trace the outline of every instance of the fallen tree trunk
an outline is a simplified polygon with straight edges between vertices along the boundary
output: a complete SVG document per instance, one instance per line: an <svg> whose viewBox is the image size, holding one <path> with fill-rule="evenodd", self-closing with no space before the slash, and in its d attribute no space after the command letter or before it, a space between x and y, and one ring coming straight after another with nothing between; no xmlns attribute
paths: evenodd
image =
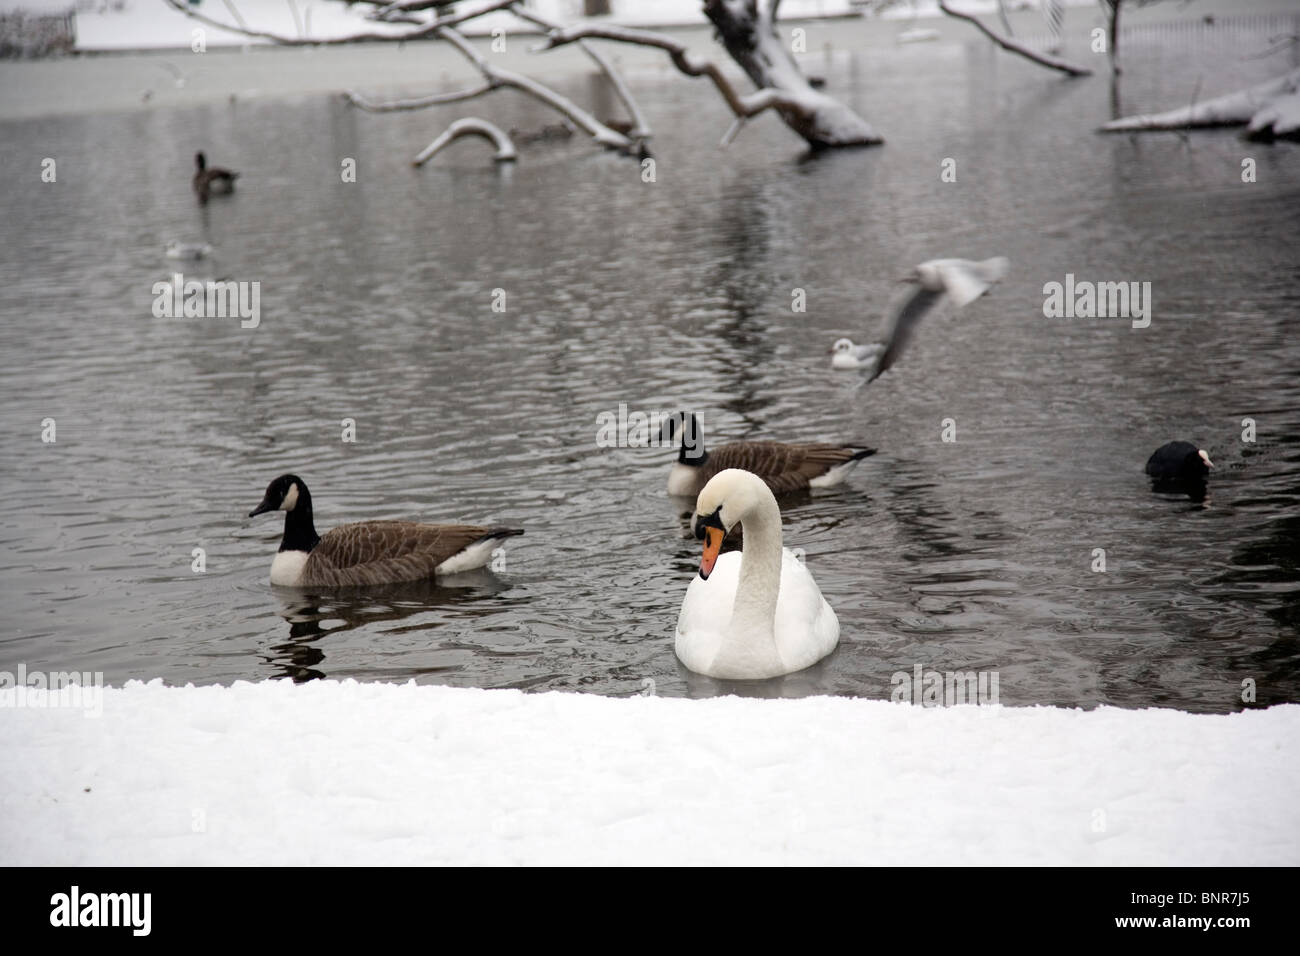
<svg viewBox="0 0 1300 956"><path fill-rule="evenodd" d="M717 29L719 38L732 58L760 90L774 90L783 97L774 107L787 125L815 148L874 145L884 141L868 123L842 103L814 89L800 70L786 44L777 35L775 25L779 0L705 0L704 13Z"/></svg>
<svg viewBox="0 0 1300 956"><path fill-rule="evenodd" d="M1155 131L1248 124L1247 137L1263 139L1300 136L1300 69L1286 75L1248 89L1182 108L1157 114L1140 114L1111 121L1100 128L1104 132Z"/></svg>

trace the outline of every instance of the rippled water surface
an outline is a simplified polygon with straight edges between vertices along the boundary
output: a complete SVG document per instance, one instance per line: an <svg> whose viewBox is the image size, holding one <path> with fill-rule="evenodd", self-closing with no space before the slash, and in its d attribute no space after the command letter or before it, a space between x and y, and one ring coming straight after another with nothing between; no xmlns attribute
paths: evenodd
<svg viewBox="0 0 1300 956"><path fill-rule="evenodd" d="M1300 147L1242 143L1231 130L1105 138L1092 131L1112 110L1108 78L1068 81L996 53L973 34L970 41L817 56L809 65L888 137L885 148L809 157L773 116L752 120L728 150L714 148L730 120L710 89L663 71L631 76L655 129L656 183L644 183L637 163L575 142L529 146L515 169L493 169L481 144L460 144L419 171L408 160L451 119L471 111L534 129L553 117L514 95L435 113L367 116L327 96L0 123L4 428L0 664L204 683L289 676L428 681L468 686L664 694L889 695L894 671L996 670L1003 703L1236 709L1247 678L1263 703L1300 700L1300 259ZM671 450L596 447L597 416L622 404L644 411L690 408L702 413L707 438L854 439L880 448L843 487L786 504L786 545L800 548L842 624L841 648L813 670L757 686L726 685L685 672L671 652L676 613L699 554L665 485ZM351 520L398 517L521 525L500 570L446 583L356 594L303 595L267 585L281 521L245 518L273 476L289 470L310 483L320 530ZM966 311L932 313L899 367L872 385L827 368L827 346L841 334L870 340L909 266L929 257L1011 257L1009 279ZM1289 53L1251 60L1268 38L1246 32L1213 43L1134 32L1120 99L1124 111L1154 111L1256 82L1294 66ZM152 284L171 275L166 239L208 240L217 253L184 273L261 282L261 321L154 319ZM1153 322L1043 318L1043 285L1065 277L1152 283ZM1197 441L1217 462L1206 504L1149 492L1141 466L1169 438ZM243 171L238 194L200 210L188 187L194 149ZM578 75L558 86L608 116L617 108L597 81ZM41 158L57 158L58 184L39 183ZM957 159L957 183L939 183L943 158ZM343 158L357 159L358 182L340 182ZM1257 161L1257 183L1241 183L1242 157ZM791 312L793 289L807 290L807 314ZM1257 422L1258 442L1242 443L1242 418ZM342 419L356 420L356 443L341 442ZM57 442L40 441L45 418L57 421ZM190 570L195 547L206 549L206 573ZM941 442L942 420L954 420L957 442Z"/></svg>

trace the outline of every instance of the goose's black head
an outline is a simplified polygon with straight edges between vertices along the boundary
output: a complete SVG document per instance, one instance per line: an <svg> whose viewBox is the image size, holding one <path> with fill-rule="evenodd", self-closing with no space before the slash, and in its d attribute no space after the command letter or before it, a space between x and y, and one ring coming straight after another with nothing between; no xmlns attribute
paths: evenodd
<svg viewBox="0 0 1300 956"><path fill-rule="evenodd" d="M202 151L195 153L195 160L197 169L200 173L206 169L206 160L205 155Z"/></svg>
<svg viewBox="0 0 1300 956"><path fill-rule="evenodd" d="M281 510L292 513L296 510L305 510L310 515L310 495L304 482L294 474L286 474L275 479L269 484L262 502L249 514L250 518L267 512Z"/></svg>
<svg viewBox="0 0 1300 956"><path fill-rule="evenodd" d="M700 423L695 413L675 412L665 418L660 429L659 440L661 444L675 444L680 434L680 445L678 459L680 463L692 466L702 466L707 459Z"/></svg>

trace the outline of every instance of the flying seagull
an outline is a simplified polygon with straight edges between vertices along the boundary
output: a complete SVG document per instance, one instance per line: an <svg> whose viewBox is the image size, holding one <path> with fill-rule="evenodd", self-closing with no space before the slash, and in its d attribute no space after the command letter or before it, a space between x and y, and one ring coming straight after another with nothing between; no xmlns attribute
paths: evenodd
<svg viewBox="0 0 1300 956"><path fill-rule="evenodd" d="M981 262L959 259L935 259L920 264L903 280L917 284L917 290L902 306L893 319L890 330L884 342L858 346L845 337L837 340L832 347L832 369L870 368L869 381L881 375L894 364L909 341L920 319L946 294L960 309L979 297L1008 273L1009 260L1004 257L994 257Z"/></svg>

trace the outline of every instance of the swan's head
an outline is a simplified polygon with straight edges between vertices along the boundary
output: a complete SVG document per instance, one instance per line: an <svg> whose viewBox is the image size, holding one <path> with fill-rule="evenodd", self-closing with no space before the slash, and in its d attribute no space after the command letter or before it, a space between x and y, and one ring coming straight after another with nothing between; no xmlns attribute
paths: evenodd
<svg viewBox="0 0 1300 956"><path fill-rule="evenodd" d="M777 508L774 496L764 481L755 474L739 469L726 469L718 473L707 483L698 496L693 526L694 535L705 542L699 571L701 578L707 580L717 560L726 534L756 508L768 503L773 510Z"/></svg>
<svg viewBox="0 0 1300 956"><path fill-rule="evenodd" d="M831 354L840 355L848 355L853 354L854 344L849 338L840 338L835 342L831 348Z"/></svg>
<svg viewBox="0 0 1300 956"><path fill-rule="evenodd" d="M291 513L299 504L300 500L306 498L308 493L304 482L295 475L287 474L275 479L269 484L262 502L249 514L250 518L266 512L281 510Z"/></svg>

